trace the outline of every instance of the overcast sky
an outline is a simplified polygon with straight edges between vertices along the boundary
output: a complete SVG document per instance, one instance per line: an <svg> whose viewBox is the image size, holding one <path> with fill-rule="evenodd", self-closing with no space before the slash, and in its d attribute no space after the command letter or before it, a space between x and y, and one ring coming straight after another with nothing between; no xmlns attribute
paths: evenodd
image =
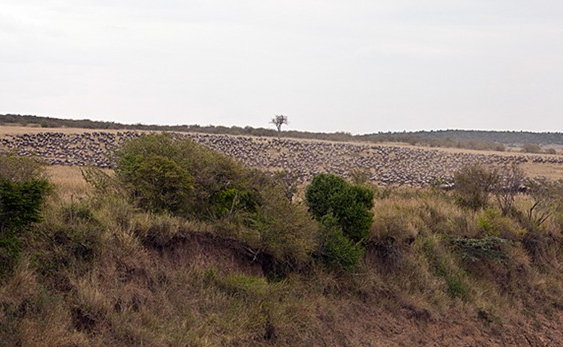
<svg viewBox="0 0 563 347"><path fill-rule="evenodd" d="M0 113L32 114L68 118L84 118L132 123L183 124L270 127L268 121L276 114L288 115L290 123L286 129L364 133L393 130L445 129L498 129L544 131L563 131L563 0L374 0L370 1L254 0L162 0L158 1L138 0L0 0Z"/></svg>

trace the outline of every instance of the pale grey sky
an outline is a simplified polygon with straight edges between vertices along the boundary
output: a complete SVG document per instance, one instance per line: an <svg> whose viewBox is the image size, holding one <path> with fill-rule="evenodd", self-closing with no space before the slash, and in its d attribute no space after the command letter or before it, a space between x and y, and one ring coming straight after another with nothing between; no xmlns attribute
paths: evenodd
<svg viewBox="0 0 563 347"><path fill-rule="evenodd" d="M0 113L16 113L137 123L184 124L271 127L267 122L276 114L286 114L291 122L287 129L362 133L393 130L447 129L501 129L563 132L563 0L387 0L381 1L235 0L160 0L0 0Z"/></svg>

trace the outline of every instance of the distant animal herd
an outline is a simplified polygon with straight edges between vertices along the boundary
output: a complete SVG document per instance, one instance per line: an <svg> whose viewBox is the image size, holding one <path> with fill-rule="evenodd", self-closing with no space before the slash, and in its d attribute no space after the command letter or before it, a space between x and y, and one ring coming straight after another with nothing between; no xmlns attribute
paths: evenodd
<svg viewBox="0 0 563 347"><path fill-rule="evenodd" d="M322 172L334 173L346 177L359 172L365 174L368 179L380 185L405 185L418 187L431 185L437 182L450 182L455 172L467 165L503 165L520 164L528 162L563 164L563 156L547 156L518 154L508 155L456 152L409 147L391 146L366 143L351 143L296 140L284 138L280 140L274 138L187 133L178 136L184 136L200 144L235 158L250 166L259 168L272 172L283 170L290 172L301 184L310 181L315 174ZM113 168L112 153L126 141L141 136L142 133L129 131L117 132L105 132L97 131L73 134L58 132L47 132L0 136L0 150L22 156L35 156L53 165L94 166L102 168Z"/></svg>

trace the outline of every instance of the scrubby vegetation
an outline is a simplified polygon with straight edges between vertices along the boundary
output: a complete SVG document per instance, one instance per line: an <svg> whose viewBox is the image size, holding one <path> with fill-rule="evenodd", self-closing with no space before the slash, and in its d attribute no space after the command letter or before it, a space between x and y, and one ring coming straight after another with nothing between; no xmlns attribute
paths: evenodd
<svg viewBox="0 0 563 347"><path fill-rule="evenodd" d="M491 190L485 190L486 199L460 199L461 190L449 192L429 189L381 188L354 184L332 175L318 175L304 193L291 197L286 182L243 167L238 163L185 140L166 135L151 135L133 141L117 153L119 165L114 174L92 168L83 172L92 189L86 195L61 195L57 186L50 196L45 189L25 202L33 202L32 215L25 215L16 229L19 256L2 264L11 270L0 276L0 346L221 346L414 345L437 344L447 346L469 345L519 346L524 335L532 345L544 340L559 346L563 339L560 329L563 312L563 182L536 182L527 195L515 194L511 208L504 211ZM46 182L32 162L1 158L1 181L22 187L21 182ZM14 210L2 194L2 222ZM31 175L14 175L22 163L33 168ZM481 174L466 174L467 183ZM30 191L26 188L14 190L21 195Z"/></svg>
<svg viewBox="0 0 563 347"><path fill-rule="evenodd" d="M32 224L41 221L41 208L49 190L49 182L42 176L41 167L39 163L27 158L23 158L7 156L0 156L0 278L12 271L14 265L19 259L22 246L20 240L28 227Z"/></svg>

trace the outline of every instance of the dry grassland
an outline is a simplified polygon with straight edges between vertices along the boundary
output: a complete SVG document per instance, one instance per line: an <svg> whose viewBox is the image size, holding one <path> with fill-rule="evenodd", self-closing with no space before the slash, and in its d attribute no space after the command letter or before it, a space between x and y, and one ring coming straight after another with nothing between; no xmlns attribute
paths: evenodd
<svg viewBox="0 0 563 347"><path fill-rule="evenodd" d="M83 167L53 165L46 167L46 173L49 179L55 186L57 197L65 201L69 201L74 198L83 198L92 193L92 189L91 185L87 183L82 174ZM101 169L107 173L112 173L112 170L106 169Z"/></svg>

